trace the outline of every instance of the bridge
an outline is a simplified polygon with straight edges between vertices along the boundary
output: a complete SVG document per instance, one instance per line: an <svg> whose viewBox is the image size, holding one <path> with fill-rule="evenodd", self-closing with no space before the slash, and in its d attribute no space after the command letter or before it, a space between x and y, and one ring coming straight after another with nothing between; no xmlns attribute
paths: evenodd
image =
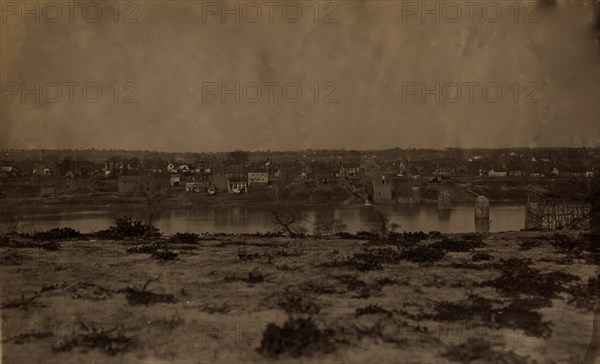
<svg viewBox="0 0 600 364"><path fill-rule="evenodd" d="M370 203L369 199L367 194L359 190L354 186L350 183L346 177L342 177L340 180L342 185L356 197L363 201L363 203L368 204Z"/></svg>
<svg viewBox="0 0 600 364"><path fill-rule="evenodd" d="M528 194L528 198L526 208L525 229L549 229L553 230L568 229L578 226L589 226L589 218L592 211L592 206L591 202L581 199L552 197L535 194Z"/></svg>

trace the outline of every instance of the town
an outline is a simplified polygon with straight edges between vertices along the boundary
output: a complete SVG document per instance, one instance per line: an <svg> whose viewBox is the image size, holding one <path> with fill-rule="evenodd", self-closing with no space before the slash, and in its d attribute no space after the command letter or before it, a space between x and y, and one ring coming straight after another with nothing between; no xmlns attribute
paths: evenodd
<svg viewBox="0 0 600 364"><path fill-rule="evenodd" d="M2 186L0 198L10 201L17 198L20 204L28 201L49 203L89 197L89 202L106 200L132 202L161 197L175 201L258 203L263 204L273 202L333 204L365 203L370 204L404 203L413 204L438 202L440 194L446 195L454 202L475 201L478 196L485 196L491 201L525 201L530 193L545 194L584 198L597 183L600 173L600 148L563 149L559 148L516 149L439 149L392 149L376 151L322 150L249 152L238 150L226 153L172 153L140 151L73 150L4 150L0 161Z"/></svg>

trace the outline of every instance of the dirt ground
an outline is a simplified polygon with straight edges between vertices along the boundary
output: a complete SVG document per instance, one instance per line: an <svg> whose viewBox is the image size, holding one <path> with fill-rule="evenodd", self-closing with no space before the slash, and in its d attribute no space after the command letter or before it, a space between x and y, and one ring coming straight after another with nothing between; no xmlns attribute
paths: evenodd
<svg viewBox="0 0 600 364"><path fill-rule="evenodd" d="M488 235L479 241L471 235L401 237L392 241L355 237L290 239L243 236L206 237L195 243L169 243L164 239L103 240L95 237L49 240L11 236L4 239L0 248L2 341L2 363L238 363L242 362L395 363L579 363L595 354L590 348L598 289L598 253L576 232L509 232Z"/></svg>

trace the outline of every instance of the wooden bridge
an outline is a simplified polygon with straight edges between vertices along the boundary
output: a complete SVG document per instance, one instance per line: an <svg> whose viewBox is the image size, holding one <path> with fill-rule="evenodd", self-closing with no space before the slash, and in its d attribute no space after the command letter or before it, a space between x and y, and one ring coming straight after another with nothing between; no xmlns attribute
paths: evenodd
<svg viewBox="0 0 600 364"><path fill-rule="evenodd" d="M362 191L359 190L354 186L350 183L346 177L344 177L340 179L341 183L342 186L352 193L352 195L363 201L363 203L368 204L370 204L370 202L367 194Z"/></svg>
<svg viewBox="0 0 600 364"><path fill-rule="evenodd" d="M529 194L526 208L525 225L525 229L547 229L556 230L573 228L578 225L587 227L589 224L589 219L592 208L591 202L581 199L565 198L549 197L536 194Z"/></svg>

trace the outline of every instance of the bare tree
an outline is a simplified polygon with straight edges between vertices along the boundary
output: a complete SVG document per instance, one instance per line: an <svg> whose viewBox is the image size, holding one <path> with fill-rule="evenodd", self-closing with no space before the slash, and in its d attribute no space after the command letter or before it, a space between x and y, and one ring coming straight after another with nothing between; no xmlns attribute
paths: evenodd
<svg viewBox="0 0 600 364"><path fill-rule="evenodd" d="M276 232L281 232L293 237L304 236L307 230L306 228L307 218L305 213L299 210L288 207L279 207L271 211L270 217L266 220L266 225Z"/></svg>
<svg viewBox="0 0 600 364"><path fill-rule="evenodd" d="M0 223L6 224L7 228L6 232L12 233L16 232L18 226L21 221L22 217L16 209L8 209L0 211Z"/></svg>

